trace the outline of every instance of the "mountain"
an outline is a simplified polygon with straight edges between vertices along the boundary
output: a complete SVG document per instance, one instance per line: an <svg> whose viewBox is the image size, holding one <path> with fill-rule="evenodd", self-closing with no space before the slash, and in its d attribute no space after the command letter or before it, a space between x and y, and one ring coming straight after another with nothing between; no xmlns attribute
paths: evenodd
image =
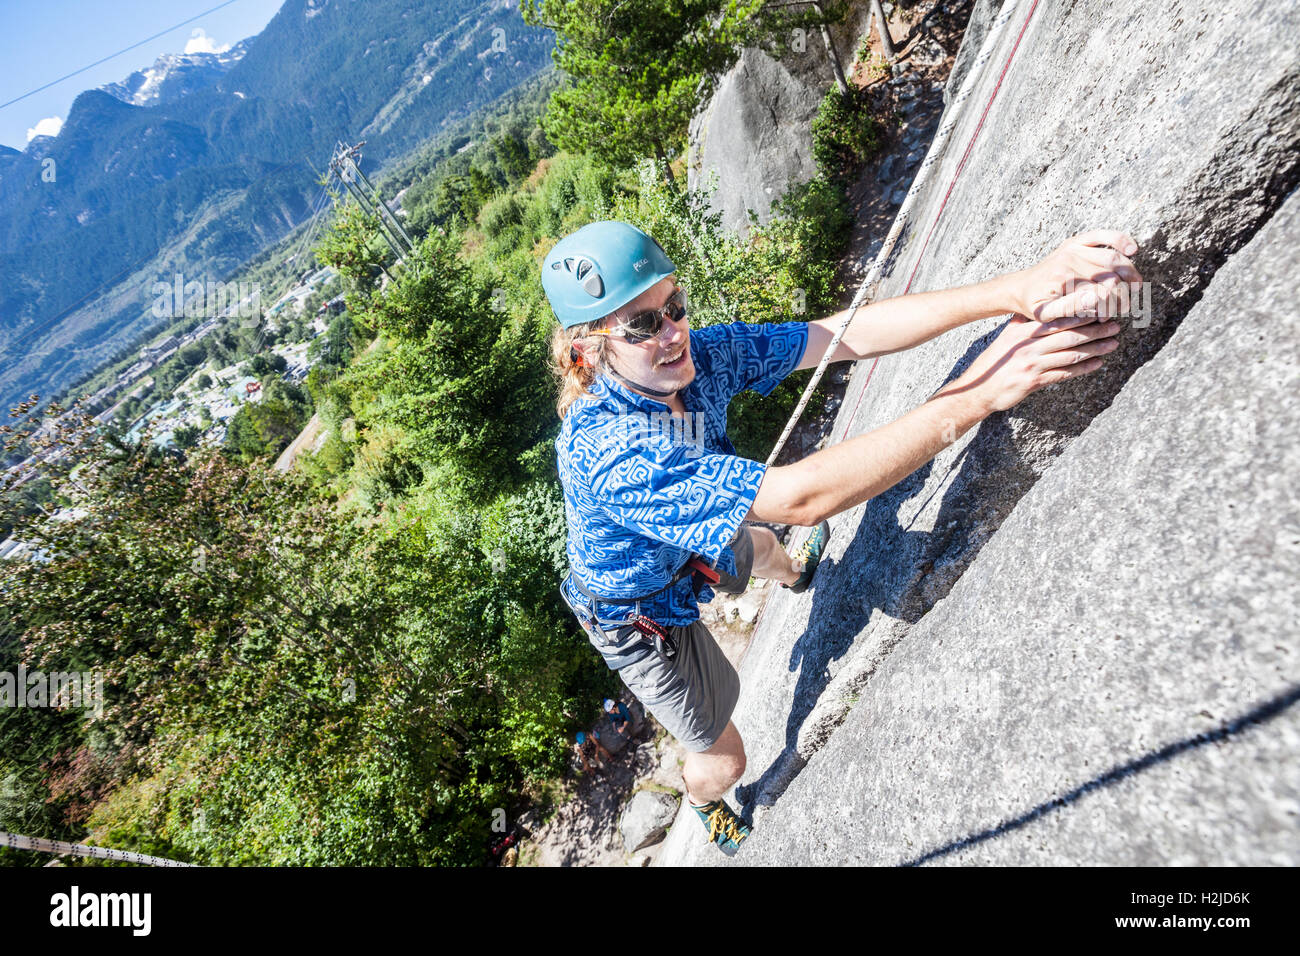
<svg viewBox="0 0 1300 956"><path fill-rule="evenodd" d="M134 72L122 81L102 86L101 90L129 105L142 106L171 103L192 92L214 86L247 52L248 41L242 41L226 51L218 53L166 54L158 58L151 68Z"/></svg>
<svg viewBox="0 0 1300 956"><path fill-rule="evenodd" d="M366 164L386 162L427 139L447 124L486 105L548 65L552 34L523 24L511 0L287 0L262 33L217 58L165 57L141 76L77 96L59 137L34 139L24 153L0 152L0 396L8 408L34 390L48 396L106 360L156 324L148 291L154 282L178 272L199 281L222 280L243 262L309 218L320 191L319 178L337 141L366 140Z"/></svg>

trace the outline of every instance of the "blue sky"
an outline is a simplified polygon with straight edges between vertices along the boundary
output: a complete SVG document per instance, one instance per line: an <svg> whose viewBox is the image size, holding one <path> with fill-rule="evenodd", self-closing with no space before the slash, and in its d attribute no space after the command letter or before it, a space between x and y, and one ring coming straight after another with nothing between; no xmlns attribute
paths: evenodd
<svg viewBox="0 0 1300 956"><path fill-rule="evenodd" d="M221 0L0 0L0 104L8 101L219 5ZM26 148L29 130L40 128L43 133L57 125L51 118L66 121L69 107L78 93L124 78L133 71L147 67L161 54L223 47L260 32L279 8L283 0L234 0L223 7L88 70L0 109L0 143L20 150Z"/></svg>

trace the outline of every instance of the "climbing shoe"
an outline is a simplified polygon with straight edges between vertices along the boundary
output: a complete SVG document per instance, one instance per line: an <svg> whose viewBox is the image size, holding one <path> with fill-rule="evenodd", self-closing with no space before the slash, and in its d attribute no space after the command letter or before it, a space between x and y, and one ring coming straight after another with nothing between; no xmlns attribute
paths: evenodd
<svg viewBox="0 0 1300 956"><path fill-rule="evenodd" d="M830 537L830 525L824 519L813 531L808 538L791 557L804 563L804 570L795 584L786 586L795 593L803 593L811 582Z"/></svg>
<svg viewBox="0 0 1300 956"><path fill-rule="evenodd" d="M734 855L743 841L750 833L750 825L735 813L723 800L719 799L703 806L691 805L703 821L708 831L708 842L717 844L721 851L728 856Z"/></svg>

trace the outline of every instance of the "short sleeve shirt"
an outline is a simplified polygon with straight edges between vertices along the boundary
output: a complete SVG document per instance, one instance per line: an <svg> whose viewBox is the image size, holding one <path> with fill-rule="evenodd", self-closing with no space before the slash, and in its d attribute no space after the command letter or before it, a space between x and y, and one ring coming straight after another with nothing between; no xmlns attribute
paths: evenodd
<svg viewBox="0 0 1300 956"><path fill-rule="evenodd" d="M738 456L726 433L728 403L746 388L766 396L798 365L808 341L806 323L749 324L740 322L692 330L689 344L697 376L682 394L687 416L673 416L666 404L640 395L608 376L600 376L586 395L571 406L556 440L558 470L564 492L568 529L567 552L571 570L594 595L625 599L643 596L663 588L694 554L732 574L736 570L730 543L751 507L767 466ZM698 618L698 602L711 600L714 592L706 586L696 596L689 574L667 590L642 603L641 612L664 625L687 625ZM600 619L620 621L632 617L632 607L597 601L595 611ZM564 594L574 607L590 607L591 601L566 579Z"/></svg>
<svg viewBox="0 0 1300 956"><path fill-rule="evenodd" d="M631 721L631 715L626 705L621 701L617 701L615 712L606 711L612 725L616 727L622 723Z"/></svg>

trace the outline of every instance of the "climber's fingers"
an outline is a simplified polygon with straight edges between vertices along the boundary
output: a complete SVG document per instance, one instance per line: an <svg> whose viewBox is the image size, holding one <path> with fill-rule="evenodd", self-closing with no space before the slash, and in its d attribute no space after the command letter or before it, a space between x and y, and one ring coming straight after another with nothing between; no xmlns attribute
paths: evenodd
<svg viewBox="0 0 1300 956"><path fill-rule="evenodd" d="M1120 325L1115 321L1099 322L1089 320L1091 324L1070 328L1065 328L1040 337L1036 349L1041 355L1075 348L1089 343L1112 338L1120 332Z"/></svg>
<svg viewBox="0 0 1300 956"><path fill-rule="evenodd" d="M1043 386L1056 384L1063 381L1097 371L1103 366L1103 359L1099 357L1093 357L1072 365L1052 369L1043 373L1041 377Z"/></svg>
<svg viewBox="0 0 1300 956"><path fill-rule="evenodd" d="M1088 284L1077 285L1069 294L1062 294L1044 306L1037 316L1040 322L1049 322L1066 319L1080 319L1089 320L1095 316L1096 295Z"/></svg>
<svg viewBox="0 0 1300 956"><path fill-rule="evenodd" d="M1026 270L1027 278L1020 289L1016 290L1018 294L1018 300L1012 307L1013 312L1026 318L1041 322L1048 321L1043 316L1044 310L1064 294L1070 280L1070 273L1059 265L1053 269L1050 260L1044 260L1030 270Z"/></svg>
<svg viewBox="0 0 1300 956"><path fill-rule="evenodd" d="M1118 346L1118 340L1108 337L1076 346L1048 352L1039 358L1038 365L1041 371L1053 370L1076 365L1092 359L1101 357L1115 350Z"/></svg>
<svg viewBox="0 0 1300 956"><path fill-rule="evenodd" d="M1130 298L1130 287L1112 272L1099 282L1079 281L1066 284L1066 293L1045 305L1039 312L1039 321L1044 322L1067 317L1106 318L1128 313Z"/></svg>
<svg viewBox="0 0 1300 956"><path fill-rule="evenodd" d="M1079 245L1073 248L1071 254L1071 265L1078 277L1099 282L1107 273L1113 273L1126 282L1142 282L1140 273L1127 256L1108 247L1100 246Z"/></svg>
<svg viewBox="0 0 1300 956"><path fill-rule="evenodd" d="M1124 269L1135 270L1131 260L1126 256L1110 248L1102 246L1085 246L1074 247L1071 255L1076 271L1083 277L1092 279L1104 272L1114 272L1118 274Z"/></svg>
<svg viewBox="0 0 1300 956"><path fill-rule="evenodd" d="M1141 275L1128 256L1107 243L1136 251L1136 245L1126 233L1110 230L1092 230L1067 239L1047 257L1021 273L1013 286L1011 311L1042 323L1068 316L1079 315L1105 317L1123 314L1143 280ZM1106 286L1090 298L1085 293L1076 295L1091 285Z"/></svg>
<svg viewBox="0 0 1300 956"><path fill-rule="evenodd" d="M1107 314L1111 317L1130 314L1134 286L1128 281L1123 280L1122 277L1116 276L1115 288L1116 296L1114 303L1115 309Z"/></svg>
<svg viewBox="0 0 1300 956"><path fill-rule="evenodd" d="M1128 234L1120 230L1093 229L1074 235L1066 243L1089 246L1108 246L1125 255L1134 255L1138 248L1136 241Z"/></svg>
<svg viewBox="0 0 1300 956"><path fill-rule="evenodd" d="M1077 328L1095 323L1097 318L1091 315L1076 313L1054 318L1049 317L1043 319L1031 334L1036 337L1046 336L1062 330Z"/></svg>
<svg viewBox="0 0 1300 956"><path fill-rule="evenodd" d="M1103 357L1117 348L1120 323L1112 321L1085 320L1088 324L1069 326L1064 323L1080 321L1072 317L1042 325L1029 319L1018 317L1009 321L999 335L968 369L967 373L974 381L986 383L995 400L993 406L1001 409L1009 408L1039 388L1101 368Z"/></svg>

